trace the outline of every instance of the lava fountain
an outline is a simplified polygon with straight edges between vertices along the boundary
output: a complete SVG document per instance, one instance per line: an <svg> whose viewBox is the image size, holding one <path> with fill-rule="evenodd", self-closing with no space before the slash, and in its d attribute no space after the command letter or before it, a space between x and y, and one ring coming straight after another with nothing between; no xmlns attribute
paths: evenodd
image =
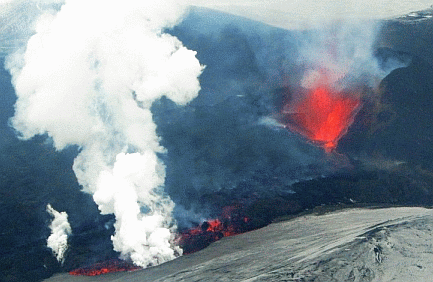
<svg viewBox="0 0 433 282"><path fill-rule="evenodd" d="M347 131L348 127L353 123L355 117L361 106L361 100L355 95L337 91L322 81L307 91L306 95L296 101L285 105L283 112L287 127L291 130L305 137L313 143L323 147L326 152L330 153L336 148L339 140Z"/></svg>

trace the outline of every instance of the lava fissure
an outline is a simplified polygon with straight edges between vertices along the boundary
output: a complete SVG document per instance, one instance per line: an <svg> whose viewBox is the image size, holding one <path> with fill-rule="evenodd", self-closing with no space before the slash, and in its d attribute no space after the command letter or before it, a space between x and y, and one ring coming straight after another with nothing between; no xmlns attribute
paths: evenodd
<svg viewBox="0 0 433 282"><path fill-rule="evenodd" d="M124 261L116 259L112 259L107 261L94 264L93 265L76 269L69 272L70 275L81 276L95 276L114 272L131 271L141 269L141 268L131 263Z"/></svg>
<svg viewBox="0 0 433 282"><path fill-rule="evenodd" d="M221 238L236 235L251 230L250 219L244 215L243 210L241 206L234 205L224 207L219 217L214 219L210 219L200 224L200 225L179 233L176 243L178 245L182 248L184 254L190 254L198 251L208 246L213 242L220 240ZM76 269L69 272L70 275L95 276L113 272L130 271L142 269L129 262L116 259L106 261L94 264L93 265Z"/></svg>

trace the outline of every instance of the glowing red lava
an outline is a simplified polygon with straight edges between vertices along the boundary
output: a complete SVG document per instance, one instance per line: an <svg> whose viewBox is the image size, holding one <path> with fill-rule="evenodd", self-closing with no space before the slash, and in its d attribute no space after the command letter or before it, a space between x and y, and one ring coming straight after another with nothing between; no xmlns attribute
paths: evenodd
<svg viewBox="0 0 433 282"><path fill-rule="evenodd" d="M209 232L217 233L220 232L225 237L232 236L238 234L238 232L235 227L236 226L230 225L226 226L218 219L207 220L208 228L204 231ZM249 220L246 218L244 218L244 221L246 222Z"/></svg>
<svg viewBox="0 0 433 282"><path fill-rule="evenodd" d="M130 271L141 269L131 263L123 261L113 259L108 261L94 264L90 266L84 267L70 271L69 274L79 276L79 275L88 276L95 276L113 272Z"/></svg>
<svg viewBox="0 0 433 282"><path fill-rule="evenodd" d="M310 91L303 99L291 106L290 113L284 113L289 120L287 126L292 130L302 135L310 140L314 143L323 147L328 154L336 148L339 139L346 133L348 128L352 123L355 116L361 104L359 98L345 94L336 92L324 86L319 86Z"/></svg>
<svg viewBox="0 0 433 282"><path fill-rule="evenodd" d="M219 219L213 219L203 222L200 226L194 227L179 234L178 243L182 248L185 254L189 254L200 250L206 247L213 242L217 241L224 237L233 236L247 231L251 229L249 225L249 218L241 214L239 207L231 206L223 207L223 211Z"/></svg>
<svg viewBox="0 0 433 282"><path fill-rule="evenodd" d="M211 243L221 239L221 238L236 235L251 230L250 219L243 214L241 206L234 205L224 207L219 218L205 221L200 225L187 230L179 234L176 242L183 250L186 255L200 250L210 245ZM95 276L113 272L128 271L136 270L141 268L131 263L117 259L112 259L107 261L76 269L69 272L70 275Z"/></svg>

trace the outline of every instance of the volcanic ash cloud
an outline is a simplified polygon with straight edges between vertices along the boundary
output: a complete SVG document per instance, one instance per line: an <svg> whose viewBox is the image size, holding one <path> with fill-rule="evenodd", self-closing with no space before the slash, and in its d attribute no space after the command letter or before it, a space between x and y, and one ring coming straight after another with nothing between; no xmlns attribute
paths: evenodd
<svg viewBox="0 0 433 282"><path fill-rule="evenodd" d="M115 233L112 237L114 248L124 259L131 259L136 265L144 267L172 259L182 251L173 245L175 223L172 217L173 203L163 191L165 167L156 154L165 152L160 145L150 107L154 101L164 96L181 105L186 104L197 95L200 88L198 78L203 68L195 57L195 52L185 48L177 38L165 33L164 29L175 25L185 12L178 1L139 1L75 0L65 2L59 11L48 9L37 19L35 33L29 40L25 49L8 56L7 66L13 77L13 82L18 98L15 107L15 115L10 122L23 139L29 139L36 135L47 134L58 151L70 145L77 145L81 151L75 160L73 169L85 192L91 193L102 214L114 214L116 218Z"/></svg>

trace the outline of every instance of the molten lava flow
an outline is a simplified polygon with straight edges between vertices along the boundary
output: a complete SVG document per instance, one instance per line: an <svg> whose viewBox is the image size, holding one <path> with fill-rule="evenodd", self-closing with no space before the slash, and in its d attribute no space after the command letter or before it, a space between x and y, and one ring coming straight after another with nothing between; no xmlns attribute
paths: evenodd
<svg viewBox="0 0 433 282"><path fill-rule="evenodd" d="M225 237L236 235L239 232L233 224L225 226L219 219L211 219L213 220L208 220L207 222L209 226L206 230L207 232L220 233ZM244 222L246 221L247 223L248 219L246 218L244 218Z"/></svg>
<svg viewBox="0 0 433 282"><path fill-rule="evenodd" d="M206 247L210 244L224 237L233 236L250 230L249 219L241 213L240 207L233 206L223 207L223 211L219 218L205 221L201 225L185 231L179 234L178 243L182 248L185 254L189 254L200 250Z"/></svg>
<svg viewBox="0 0 433 282"><path fill-rule="evenodd" d="M306 137L314 143L318 144L324 148L326 152L330 152L336 148L339 139L346 133L348 128L352 124L353 119L361 104L358 98L340 93L335 93L323 85L314 89L310 92L299 102L292 106L290 113L284 113L288 119L288 127Z"/></svg>
<svg viewBox="0 0 433 282"><path fill-rule="evenodd" d="M130 271L140 269L140 268L130 263L124 261L118 260L111 260L104 262L95 264L90 266L77 269L73 270L69 272L70 275L74 275L95 276L113 272Z"/></svg>

